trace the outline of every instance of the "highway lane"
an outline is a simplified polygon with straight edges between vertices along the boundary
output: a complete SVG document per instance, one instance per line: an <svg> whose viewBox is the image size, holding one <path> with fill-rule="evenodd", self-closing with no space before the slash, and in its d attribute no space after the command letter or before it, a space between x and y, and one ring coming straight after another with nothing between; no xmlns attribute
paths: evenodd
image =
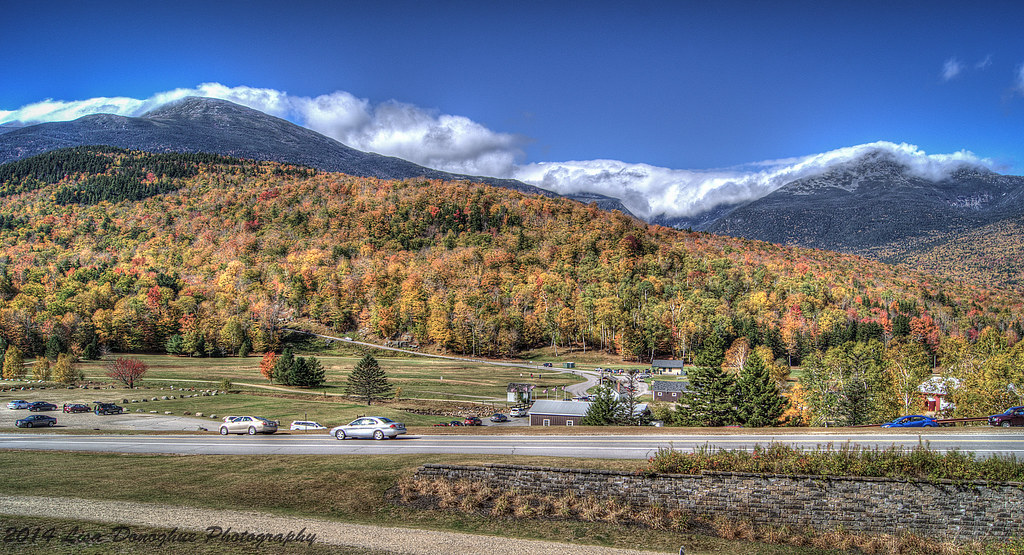
<svg viewBox="0 0 1024 555"><path fill-rule="evenodd" d="M975 452L980 458L1002 453L1024 459L1024 433L1016 430L987 430L975 432L904 434L871 433L861 434L836 433L693 435L612 435L568 436L542 435L538 436L410 435L393 440L338 440L326 435L221 436L205 435L68 435L43 432L0 435L0 449L56 450L132 453L201 454L414 454L482 454L637 459L649 458L660 448L670 448L687 452L704 447L751 450L756 444L782 443L809 449L830 444L838 446L848 441L859 446L884 448L895 445L910 449L922 442L939 451L959 450Z"/></svg>

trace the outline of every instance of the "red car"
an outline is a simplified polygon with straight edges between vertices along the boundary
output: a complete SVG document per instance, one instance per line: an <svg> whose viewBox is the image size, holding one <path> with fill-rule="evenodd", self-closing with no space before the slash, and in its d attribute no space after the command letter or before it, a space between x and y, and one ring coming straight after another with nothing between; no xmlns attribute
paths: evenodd
<svg viewBox="0 0 1024 555"><path fill-rule="evenodd" d="M464 419L462 423L463 426L481 426L482 422L480 418L475 416L471 416Z"/></svg>
<svg viewBox="0 0 1024 555"><path fill-rule="evenodd" d="M77 413L92 412L92 409L86 405L82 404L68 404L66 402L63 406L63 413Z"/></svg>

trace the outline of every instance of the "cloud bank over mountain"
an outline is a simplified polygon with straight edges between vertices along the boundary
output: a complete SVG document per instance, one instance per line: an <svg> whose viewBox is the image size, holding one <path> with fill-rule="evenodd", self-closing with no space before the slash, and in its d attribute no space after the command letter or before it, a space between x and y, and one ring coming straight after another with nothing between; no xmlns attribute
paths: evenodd
<svg viewBox="0 0 1024 555"><path fill-rule="evenodd" d="M8 111L0 110L0 124L15 122L25 124L70 120L97 112L137 117L165 103L189 96L206 96L235 102L290 121L333 138L353 148L402 158L438 170L476 175L510 177L563 194L593 192L619 198L630 211L644 219L657 215L690 217L723 204L733 204L762 197L790 181L817 174L875 151L887 153L918 175L935 179L965 165L993 168L994 163L965 151L949 154L929 154L907 143L876 142L795 158L758 162L732 168L708 170L683 170L610 160L521 163L526 137L497 132L465 117L441 113L393 100L377 103L340 91L314 97L297 96L272 89L204 83L196 87L158 93L149 98L105 97L76 101L46 100Z"/></svg>

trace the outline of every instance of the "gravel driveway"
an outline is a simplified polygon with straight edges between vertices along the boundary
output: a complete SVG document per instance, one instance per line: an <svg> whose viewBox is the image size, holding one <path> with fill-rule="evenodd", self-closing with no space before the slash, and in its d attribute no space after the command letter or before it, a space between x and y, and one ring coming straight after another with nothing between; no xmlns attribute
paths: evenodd
<svg viewBox="0 0 1024 555"><path fill-rule="evenodd" d="M0 514L74 519L114 524L143 526L199 532L191 539L179 534L181 543L228 541L235 543L247 542L255 546L260 534L266 534L260 546L272 552L275 540L279 543L291 533L292 543L305 541L394 553L433 555L463 555L471 553L494 555L615 555L651 554L655 552L627 550L470 534L351 524L317 519L274 516L255 512L205 509L167 505L68 498L0 495ZM144 549L144 540L140 539L138 547Z"/></svg>

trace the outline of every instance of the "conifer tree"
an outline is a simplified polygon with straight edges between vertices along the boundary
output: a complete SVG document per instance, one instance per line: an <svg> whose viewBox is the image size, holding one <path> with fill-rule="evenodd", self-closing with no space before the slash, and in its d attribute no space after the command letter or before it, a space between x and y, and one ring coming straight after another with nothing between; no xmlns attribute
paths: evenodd
<svg viewBox="0 0 1024 555"><path fill-rule="evenodd" d="M319 361L313 356L296 358L291 374L290 385L304 387L317 387L323 384L325 380L325 370Z"/></svg>
<svg viewBox="0 0 1024 555"><path fill-rule="evenodd" d="M366 400L368 406L375 399L381 399L391 392L392 388L388 381L385 373L372 355L367 354L358 362L347 380L347 394L358 397Z"/></svg>
<svg viewBox="0 0 1024 555"><path fill-rule="evenodd" d="M736 384L734 376L723 370L721 366L697 366L689 374L689 390L680 396L680 409L676 411L678 423L685 425L710 426L719 426L730 425L736 422L735 395Z"/></svg>
<svg viewBox="0 0 1024 555"><path fill-rule="evenodd" d="M781 395L778 388L769 371L758 354L754 352L749 355L743 366L737 386L738 396L739 420L747 427L760 427L777 425L779 419L788 407L788 400Z"/></svg>
<svg viewBox="0 0 1024 555"><path fill-rule="evenodd" d="M609 425L617 425L621 423L623 414L623 408L621 404L614 394L611 388L602 385L598 390L586 414L580 423L583 425L604 426Z"/></svg>
<svg viewBox="0 0 1024 555"><path fill-rule="evenodd" d="M286 347L280 356L275 358L272 375L281 385L291 385L292 374L295 364L295 358L290 348Z"/></svg>

